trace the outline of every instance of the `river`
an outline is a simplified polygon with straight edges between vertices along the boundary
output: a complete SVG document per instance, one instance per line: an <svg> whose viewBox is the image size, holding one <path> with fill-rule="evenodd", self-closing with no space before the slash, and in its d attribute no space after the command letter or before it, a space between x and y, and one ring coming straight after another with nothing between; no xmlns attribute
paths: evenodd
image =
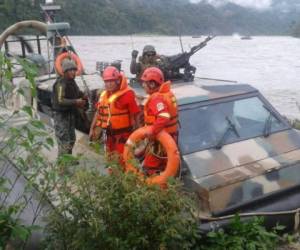
<svg viewBox="0 0 300 250"><path fill-rule="evenodd" d="M289 37L255 37L251 40L242 40L237 36L221 36L215 38L209 42L207 46L194 55L190 60L191 64L197 67L196 76L232 80L242 83L248 83L259 89L276 108L287 117L300 119L300 111L295 103L300 101L300 39ZM122 68L130 77L129 70L130 59L132 49L136 49L141 52L144 45L151 44L155 46L158 53L165 55L172 55L181 52L179 37L161 36L100 36L88 37L72 36L71 40L78 52L86 68L90 71L95 71L95 61L105 61L122 60ZM206 37L194 38L187 36L181 38L184 50L188 51L192 47L201 41Z"/></svg>

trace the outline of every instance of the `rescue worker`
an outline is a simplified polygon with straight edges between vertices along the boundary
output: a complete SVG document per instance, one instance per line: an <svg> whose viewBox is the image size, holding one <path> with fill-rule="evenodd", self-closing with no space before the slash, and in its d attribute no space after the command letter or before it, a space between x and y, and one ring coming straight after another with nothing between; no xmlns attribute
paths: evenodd
<svg viewBox="0 0 300 250"><path fill-rule="evenodd" d="M149 96L144 106L144 117L145 125L152 125L152 131L147 137L152 141L159 132L164 129L172 136L176 143L178 139L178 113L176 99L170 88L171 83L170 81L164 82L164 76L161 70L155 67L150 67L145 70L141 78L144 89ZM164 170L166 163L165 155L163 154L161 146L158 142L154 142L152 146L147 148L143 165L144 171L149 175L157 173Z"/></svg>
<svg viewBox="0 0 300 250"><path fill-rule="evenodd" d="M131 132L139 125L138 118L140 111L140 109L136 101L134 91L127 85L127 79L123 73L119 72L117 68L112 66L109 66L104 69L102 76L105 84L105 90L100 95L97 105L97 112L96 112L91 126L89 135L92 140L94 139L96 128L101 127L105 135L106 151L109 157L110 154L115 153L122 155L124 148L124 146Z"/></svg>
<svg viewBox="0 0 300 250"><path fill-rule="evenodd" d="M52 99L52 103L54 122L55 134L57 139L58 147L58 156L65 154L72 154L72 150L76 140L75 132L76 112L76 108L83 108L86 104L84 93L80 90L74 79L75 79L77 67L74 61L69 59L66 59L62 61L63 77L58 78L55 83L53 87Z"/></svg>
<svg viewBox="0 0 300 250"><path fill-rule="evenodd" d="M150 45L146 45L143 49L143 55L139 57L138 62L136 60L138 55L138 51L133 49L132 54L132 58L130 66L130 71L132 74L136 74L136 79L139 81L145 69L153 66L158 67L160 66L162 62L162 58L158 55L157 54L155 49L154 46Z"/></svg>

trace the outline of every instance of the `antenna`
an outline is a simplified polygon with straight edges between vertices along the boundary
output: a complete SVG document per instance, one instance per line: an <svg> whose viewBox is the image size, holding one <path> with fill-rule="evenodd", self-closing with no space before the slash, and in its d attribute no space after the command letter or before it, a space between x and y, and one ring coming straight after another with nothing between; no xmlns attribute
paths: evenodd
<svg viewBox="0 0 300 250"><path fill-rule="evenodd" d="M179 34L179 39L182 52L183 54L184 52L183 45L182 41L181 34Z"/></svg>
<svg viewBox="0 0 300 250"><path fill-rule="evenodd" d="M183 45L181 35L181 30L179 26L178 19L177 20L176 24L178 36L181 48L182 53L184 53Z"/></svg>
<svg viewBox="0 0 300 250"><path fill-rule="evenodd" d="M131 42L132 50L134 50L134 43L133 39L132 34L130 34Z"/></svg>

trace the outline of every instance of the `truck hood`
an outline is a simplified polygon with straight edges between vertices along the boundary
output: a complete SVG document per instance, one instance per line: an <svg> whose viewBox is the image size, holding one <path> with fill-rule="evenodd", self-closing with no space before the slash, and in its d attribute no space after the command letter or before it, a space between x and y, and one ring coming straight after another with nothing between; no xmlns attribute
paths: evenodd
<svg viewBox="0 0 300 250"><path fill-rule="evenodd" d="M293 129L286 130L272 134L268 137L259 137L237 142L223 146L220 150L214 148L201 151L190 154L183 155L183 158L194 178L198 179L207 176L252 163L254 163L267 158L273 158L280 155L300 148L300 133ZM290 161L287 159L280 159L284 161Z"/></svg>
<svg viewBox="0 0 300 250"><path fill-rule="evenodd" d="M268 137L259 137L230 144L223 146L221 150L211 149L201 151L187 155L183 155L184 164L188 167L189 173L185 178L186 182L198 193L203 209L210 213L215 213L231 207L251 202L270 194L275 193L300 184L300 135L298 131L292 129L288 129L271 135Z"/></svg>

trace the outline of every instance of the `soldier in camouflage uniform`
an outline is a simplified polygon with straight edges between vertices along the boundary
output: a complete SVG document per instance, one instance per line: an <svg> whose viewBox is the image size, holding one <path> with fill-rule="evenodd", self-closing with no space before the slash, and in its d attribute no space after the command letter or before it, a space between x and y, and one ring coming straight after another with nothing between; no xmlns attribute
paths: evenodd
<svg viewBox="0 0 300 250"><path fill-rule="evenodd" d="M143 55L139 57L138 62L136 60L138 55L138 51L133 49L132 54L132 58L130 66L130 71L132 74L136 74L136 78L140 83L140 79L145 69L151 67L160 67L161 63L162 63L162 59L156 52L154 46L150 45L146 45L143 49Z"/></svg>
<svg viewBox="0 0 300 250"><path fill-rule="evenodd" d="M62 63L62 68L64 73L63 77L58 78L53 87L52 102L53 114L54 120L55 134L57 139L58 147L58 156L65 154L72 154L72 150L76 140L75 131L75 119L76 109L84 107L86 105L86 101L83 92L79 90L79 88L76 83L74 79L75 79L77 67L74 61L66 59Z"/></svg>

